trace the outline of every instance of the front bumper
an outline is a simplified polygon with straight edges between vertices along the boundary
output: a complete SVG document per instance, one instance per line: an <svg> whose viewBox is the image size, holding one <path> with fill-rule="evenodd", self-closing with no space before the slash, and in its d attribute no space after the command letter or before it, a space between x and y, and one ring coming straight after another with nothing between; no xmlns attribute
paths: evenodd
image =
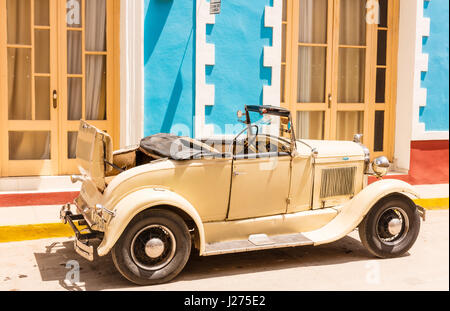
<svg viewBox="0 0 450 311"><path fill-rule="evenodd" d="M86 220L83 215L74 215L71 210L72 205L68 203L62 206L60 213L60 218L63 223L70 225L75 234L74 248L77 253L84 258L90 261L94 261L96 250L96 245L98 241L103 239L103 233L98 231L93 230L88 224ZM85 228L81 230L77 227L76 223L77 221L78 226L85 226Z"/></svg>

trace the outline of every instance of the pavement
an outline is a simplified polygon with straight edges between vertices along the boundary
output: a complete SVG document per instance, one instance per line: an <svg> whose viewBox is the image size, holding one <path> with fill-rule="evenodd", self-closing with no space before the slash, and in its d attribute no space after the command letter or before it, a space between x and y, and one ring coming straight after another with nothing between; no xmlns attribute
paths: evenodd
<svg viewBox="0 0 450 311"><path fill-rule="evenodd" d="M156 286L138 287L125 280L116 270L110 256L104 257L95 262L86 261L74 252L72 238L58 238L18 242L0 243L0 291L17 291L40 290L48 291L85 290L89 291L102 290L187 291L263 291L267 290L282 291L321 291L336 290L353 291L380 290L385 291L396 290L413 291L449 290L449 210L434 210L427 213L427 219L422 225L418 240L409 252L400 258L390 259L377 259L370 255L360 243L357 231L334 243L314 247L310 246L206 257L192 255L186 267L176 279L170 283ZM75 279L73 273L79 266L79 280Z"/></svg>

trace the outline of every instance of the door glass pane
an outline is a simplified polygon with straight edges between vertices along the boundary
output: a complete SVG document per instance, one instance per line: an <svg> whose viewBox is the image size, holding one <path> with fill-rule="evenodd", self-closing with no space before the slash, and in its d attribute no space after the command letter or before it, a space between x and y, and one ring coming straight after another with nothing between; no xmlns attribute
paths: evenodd
<svg viewBox="0 0 450 311"><path fill-rule="evenodd" d="M298 53L298 69L297 102L302 103L321 103L325 102L326 71L326 53L327 49L324 47L312 47L300 46Z"/></svg>
<svg viewBox="0 0 450 311"><path fill-rule="evenodd" d="M81 28L82 24L82 16L81 11L82 7L81 0L67 0L66 3L66 19L67 27L80 28Z"/></svg>
<svg viewBox="0 0 450 311"><path fill-rule="evenodd" d="M50 73L50 30L35 30L35 73Z"/></svg>
<svg viewBox="0 0 450 311"><path fill-rule="evenodd" d="M366 0L340 0L340 19L339 40L340 44L347 45L356 45L361 46L365 45L366 41Z"/></svg>
<svg viewBox="0 0 450 311"><path fill-rule="evenodd" d="M324 126L325 112L321 111L297 111L297 137L300 139L305 139L324 140Z"/></svg>
<svg viewBox="0 0 450 311"><path fill-rule="evenodd" d="M363 134L364 118L364 112L360 111L341 111L337 113L337 140L344 140L349 141L353 140L355 134Z"/></svg>
<svg viewBox="0 0 450 311"><path fill-rule="evenodd" d="M338 85L338 103L363 103L364 101L365 89L364 91L365 83L365 49L357 48L339 48L339 62Z"/></svg>
<svg viewBox="0 0 450 311"><path fill-rule="evenodd" d="M281 102L284 103L285 101L285 83L286 67L287 66L283 65L281 67Z"/></svg>
<svg viewBox="0 0 450 311"><path fill-rule="evenodd" d="M68 120L81 120L82 116L82 78L68 78Z"/></svg>
<svg viewBox="0 0 450 311"><path fill-rule="evenodd" d="M82 74L82 31L67 31L67 62L68 62L67 66L68 74Z"/></svg>
<svg viewBox="0 0 450 311"><path fill-rule="evenodd" d="M51 98L50 93L50 77L35 77L35 114L36 112L35 120L50 120L50 102Z"/></svg>
<svg viewBox="0 0 450 311"><path fill-rule="evenodd" d="M49 26L49 0L35 0L34 5L35 12L34 13L34 19L35 25L45 26Z"/></svg>
<svg viewBox="0 0 450 311"><path fill-rule="evenodd" d="M376 103L385 103L386 83L386 69L382 68L377 68L376 81Z"/></svg>
<svg viewBox="0 0 450 311"><path fill-rule="evenodd" d="M50 132L13 132L9 132L9 160L48 160L51 158L50 149Z"/></svg>
<svg viewBox="0 0 450 311"><path fill-rule="evenodd" d="M379 30L378 32L377 61L377 65L386 65L386 61L387 43L387 31L385 30Z"/></svg>
<svg viewBox="0 0 450 311"><path fill-rule="evenodd" d="M31 120L32 116L31 105L32 101L31 96L31 49L23 48L7 48L8 58L8 112L9 120Z"/></svg>
<svg viewBox="0 0 450 311"><path fill-rule="evenodd" d="M86 51L106 51L106 0L91 0L86 2Z"/></svg>
<svg viewBox="0 0 450 311"><path fill-rule="evenodd" d="M7 16L7 40L9 44L18 44L31 45L31 7L30 0L6 0Z"/></svg>
<svg viewBox="0 0 450 311"><path fill-rule="evenodd" d="M286 24L282 24L282 62L286 62L286 32L287 26Z"/></svg>
<svg viewBox="0 0 450 311"><path fill-rule="evenodd" d="M380 152L384 150L384 130L385 116L385 112L383 111L376 111L375 114L375 122L374 126L375 126L374 147L374 151L376 152Z"/></svg>
<svg viewBox="0 0 450 311"><path fill-rule="evenodd" d="M90 55L86 55L86 79L85 83L86 91L86 120L106 120L106 56Z"/></svg>
<svg viewBox="0 0 450 311"><path fill-rule="evenodd" d="M287 21L287 0L283 0L282 16L282 20L285 21Z"/></svg>
<svg viewBox="0 0 450 311"><path fill-rule="evenodd" d="M76 132L68 132L68 159L76 159L76 155L77 137L78 133Z"/></svg>
<svg viewBox="0 0 450 311"><path fill-rule="evenodd" d="M380 22L379 26L382 27L387 27L388 7L388 0L378 0L379 4L380 14Z"/></svg>
<svg viewBox="0 0 450 311"><path fill-rule="evenodd" d="M300 0L299 5L299 42L304 43L327 43L327 11L328 7L327 0Z"/></svg>

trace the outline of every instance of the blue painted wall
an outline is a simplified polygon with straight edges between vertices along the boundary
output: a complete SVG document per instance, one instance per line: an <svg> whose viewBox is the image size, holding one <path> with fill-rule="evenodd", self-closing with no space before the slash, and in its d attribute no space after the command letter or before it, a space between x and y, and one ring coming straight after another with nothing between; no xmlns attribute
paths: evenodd
<svg viewBox="0 0 450 311"><path fill-rule="evenodd" d="M144 132L145 136L163 132L170 132L175 124L180 131L175 134L192 136L193 130L193 118L195 107L195 1L189 0L144 0L146 12L144 30L144 58L145 86L144 97L145 103Z"/></svg>
<svg viewBox="0 0 450 311"><path fill-rule="evenodd" d="M145 108L144 131L146 136L161 132L170 132L181 135L194 136L195 94L195 19L196 13L195 0L144 0L146 9L144 46L145 82ZM264 28L264 9L266 5L273 5L272 0L232 1L222 1L221 15L216 15L216 24L207 26L207 41L215 44L216 65L205 67L207 83L215 85L215 106L206 108L206 124L216 124L216 134L225 133L225 124L237 124L236 111L244 108L244 104L262 104L262 95L263 85L271 85L271 68L263 67L263 47L272 45L272 28ZM173 130L176 125L177 131Z"/></svg>
<svg viewBox="0 0 450 311"><path fill-rule="evenodd" d="M428 72L422 74L422 87L427 88L427 106L420 109L420 122L425 123L426 131L445 131L449 130L449 2L446 0L435 0L431 1L424 1L424 15L430 18L431 23L430 28L430 36L423 39L423 52L429 54L429 59Z"/></svg>
<svg viewBox="0 0 450 311"><path fill-rule="evenodd" d="M263 67L263 47L272 45L272 28L264 28L264 6L273 5L272 0L232 1L222 1L221 14L216 16L215 24L207 26L207 42L215 44L216 65L206 67L206 83L215 85L215 106L206 108L206 124L216 124L216 134L231 134L226 131L225 124L236 124L236 112L244 109L244 105L255 104L262 104L263 85L271 85L271 67Z"/></svg>

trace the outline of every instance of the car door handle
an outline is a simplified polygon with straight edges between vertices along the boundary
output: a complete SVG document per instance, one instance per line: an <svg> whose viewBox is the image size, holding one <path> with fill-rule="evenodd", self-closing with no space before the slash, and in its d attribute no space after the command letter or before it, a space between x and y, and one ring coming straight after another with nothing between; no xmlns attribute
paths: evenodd
<svg viewBox="0 0 450 311"><path fill-rule="evenodd" d="M246 172L242 172L234 171L233 174L233 176L247 175L247 173Z"/></svg>

